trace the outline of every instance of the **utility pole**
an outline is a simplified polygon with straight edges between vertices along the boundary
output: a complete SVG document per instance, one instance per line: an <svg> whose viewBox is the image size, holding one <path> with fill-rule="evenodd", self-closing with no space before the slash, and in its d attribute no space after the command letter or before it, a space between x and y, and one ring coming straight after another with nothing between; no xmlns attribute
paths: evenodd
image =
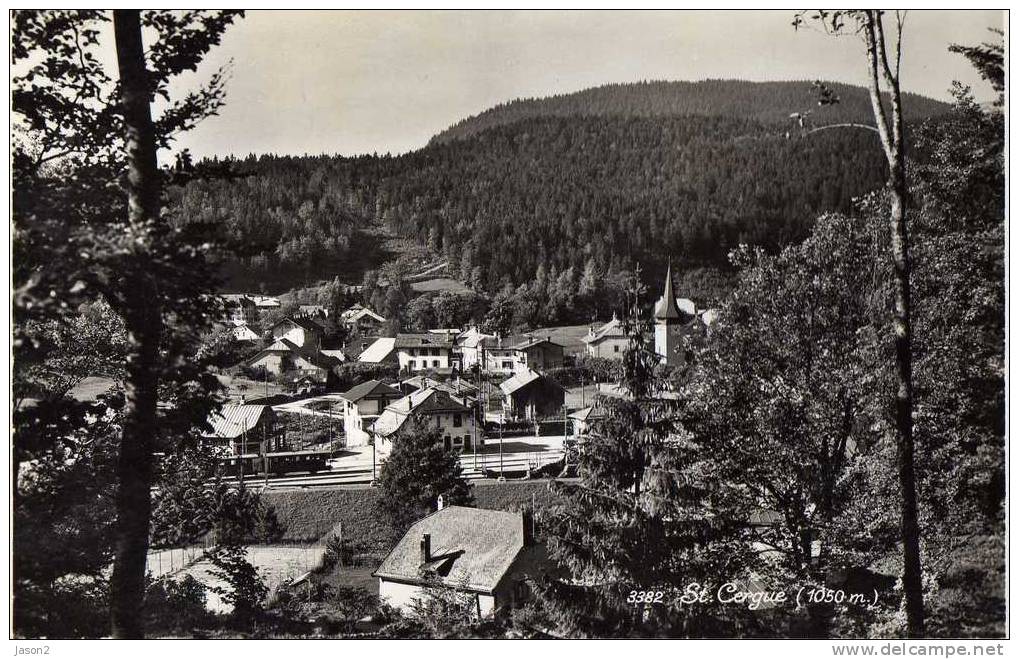
<svg viewBox="0 0 1019 659"><path fill-rule="evenodd" d="M499 439L499 456L500 472L499 480L505 481L503 465L503 436L504 414L500 414Z"/></svg>

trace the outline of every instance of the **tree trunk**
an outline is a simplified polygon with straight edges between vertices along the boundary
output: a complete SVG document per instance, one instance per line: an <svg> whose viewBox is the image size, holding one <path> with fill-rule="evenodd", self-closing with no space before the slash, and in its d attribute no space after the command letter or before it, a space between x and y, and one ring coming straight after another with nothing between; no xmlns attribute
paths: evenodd
<svg viewBox="0 0 1019 659"><path fill-rule="evenodd" d="M867 46L870 97L877 127L889 167L887 186L890 198L890 222L894 276L894 308L893 323L896 360L896 393L895 416L897 455L901 497L901 537L903 545L903 587L906 603L908 635L913 638L924 637L924 617L918 512L914 466L912 362L911 346L912 342L910 289L911 270L906 210L907 188L905 173L905 150L899 69L901 50L901 21L899 22L893 61L888 58L881 10L865 10L864 15L864 34ZM883 78L888 89L890 108L886 111L881 95L880 82Z"/></svg>
<svg viewBox="0 0 1019 659"><path fill-rule="evenodd" d="M159 214L160 186L153 126L150 111L150 95L143 47L139 12L135 10L115 10L114 15L115 38L121 88L122 111L124 116L129 224L139 236L125 282L119 306L126 325L128 344L122 436L117 471L119 486L116 502L117 514L114 566L111 581L111 633L116 638L141 638L143 634L143 605L151 507L152 455L153 441L158 429L156 415L158 375L158 353L162 324L157 284L147 271L147 245L151 244Z"/></svg>
<svg viewBox="0 0 1019 659"><path fill-rule="evenodd" d="M903 546L903 588L906 600L907 630L910 637L919 638L924 636L924 616L920 551L920 537L914 465L912 362L911 346L912 342L910 289L910 261L908 232L905 214L906 185L901 163L898 170L890 175L892 256L895 275L895 302L894 326L896 361L896 409L897 455L901 494L901 535Z"/></svg>

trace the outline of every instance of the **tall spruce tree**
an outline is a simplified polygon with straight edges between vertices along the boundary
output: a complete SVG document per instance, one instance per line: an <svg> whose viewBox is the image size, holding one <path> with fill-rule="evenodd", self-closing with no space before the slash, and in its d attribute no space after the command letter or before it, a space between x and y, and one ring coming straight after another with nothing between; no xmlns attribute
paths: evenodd
<svg viewBox="0 0 1019 659"><path fill-rule="evenodd" d="M688 605L679 599L691 582L716 585L743 574L751 559L743 539L743 516L730 505L731 494L704 459L707 449L683 426L684 401L661 395L665 383L656 372L660 357L654 352L649 324L638 305L643 293L638 284L631 288L629 310L622 323L630 342L623 356L622 383L628 397L600 401L607 415L596 424L579 451L580 483L553 482L554 501L539 514L540 528L559 576L536 584L537 605L557 635L571 637L702 636L741 633L739 614L712 601Z"/></svg>

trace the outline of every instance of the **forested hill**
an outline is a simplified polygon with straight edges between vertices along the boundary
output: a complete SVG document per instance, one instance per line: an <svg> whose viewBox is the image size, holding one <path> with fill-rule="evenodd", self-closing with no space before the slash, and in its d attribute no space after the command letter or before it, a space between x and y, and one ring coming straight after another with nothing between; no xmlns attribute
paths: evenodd
<svg viewBox="0 0 1019 659"><path fill-rule="evenodd" d="M577 92L536 99L519 99L501 104L459 122L434 137L430 142L438 143L474 135L487 129L537 117L609 116L635 117L700 115L750 119L769 124L791 125L790 113L813 110L809 119L819 123L856 122L873 123L869 95L865 88L838 83L825 84L839 99L839 103L817 108L817 91L809 81L759 82L732 80L706 80L697 82L677 81L658 81L606 85ZM940 114L948 108L946 104L919 95L905 94L903 104L907 120Z"/></svg>
<svg viewBox="0 0 1019 659"><path fill-rule="evenodd" d="M229 269L232 288L277 291L319 280L359 281L366 268L377 267L373 246L379 231L414 239L449 260L451 275L490 295L526 284L526 298L544 302L556 299L551 293L580 289L584 274L598 273L610 280L640 264L647 283L657 287L667 263L712 283L726 266L728 252L742 242L774 249L804 239L820 212L850 209L853 198L880 187L886 168L876 137L869 130L831 130L805 136L787 117L810 103L810 83L711 83L687 83L684 89L713 90L691 107L710 108L727 84L736 89L771 89L772 114L785 113L783 122L755 117L689 115L623 116L527 116L457 139L437 140L421 150L398 156L314 157L265 156L233 162L240 179L192 184L180 194L185 217L219 221L234 237L249 235L258 253ZM632 105L644 90L649 108L672 83L605 87L625 90ZM537 321L570 320L568 300L536 316ZM938 111L942 104L925 101L911 106ZM726 107L748 107L749 100L731 102Z"/></svg>

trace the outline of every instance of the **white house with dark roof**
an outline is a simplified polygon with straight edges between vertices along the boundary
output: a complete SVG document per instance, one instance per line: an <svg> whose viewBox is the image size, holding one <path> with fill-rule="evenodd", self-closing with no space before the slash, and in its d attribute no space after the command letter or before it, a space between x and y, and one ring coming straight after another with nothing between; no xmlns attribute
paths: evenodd
<svg viewBox="0 0 1019 659"><path fill-rule="evenodd" d="M344 401L344 426L347 446L364 446L369 444L370 438L369 429L390 403L402 397L402 393L397 389L378 380L370 380L353 387L341 395Z"/></svg>
<svg viewBox="0 0 1019 659"><path fill-rule="evenodd" d="M267 334L274 340L284 339L306 350L311 350L316 352L320 351L324 331L323 327L309 318L301 317L284 317L267 328Z"/></svg>
<svg viewBox="0 0 1019 659"><path fill-rule="evenodd" d="M376 445L381 453L386 454L392 450L393 442L398 433L411 418L419 419L428 427L439 427L445 449L457 448L469 451L474 444L475 430L475 420L472 410L458 401L447 391L436 388L427 388L415 391L391 403L382 413L372 426L371 431L376 440Z"/></svg>
<svg viewBox="0 0 1019 659"><path fill-rule="evenodd" d="M418 599L425 597L429 586L439 584L472 596L475 614L478 619L504 614L528 599L530 592L527 581L540 577L548 568L548 558L543 546L534 542L533 521L529 513L507 512L457 506L446 506L416 522L384 559L372 576L379 578L379 597L395 608L406 610Z"/></svg>
<svg viewBox="0 0 1019 659"><path fill-rule="evenodd" d="M394 348L401 371L417 371L450 369L454 365L453 354L453 341L444 334L428 333L400 333L395 337Z"/></svg>

